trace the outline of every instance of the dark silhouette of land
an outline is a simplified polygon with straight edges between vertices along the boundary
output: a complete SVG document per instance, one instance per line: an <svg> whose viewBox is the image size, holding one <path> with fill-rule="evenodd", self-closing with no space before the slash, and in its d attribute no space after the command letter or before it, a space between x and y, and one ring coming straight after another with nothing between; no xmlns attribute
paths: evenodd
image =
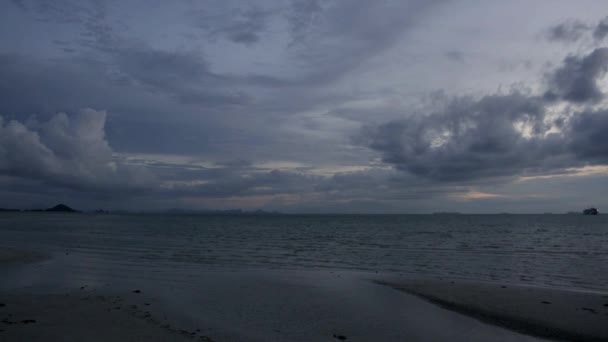
<svg viewBox="0 0 608 342"><path fill-rule="evenodd" d="M143 211L111 210L99 209L87 212L97 214L128 214L132 213L137 214L163 214L186 215L257 215L261 216L272 215L281 215L282 213L275 211L266 211L262 210L248 211L240 209L214 210L199 210L177 209L175 208L163 211ZM0 212L52 212L75 213L81 213L82 211L74 209L65 204L61 203L49 208L45 209L36 208L32 209L24 209L0 208Z"/></svg>
<svg viewBox="0 0 608 342"><path fill-rule="evenodd" d="M254 211L249 211L241 209L212 210L193 210L173 208L165 211L155 212L162 214L173 214L178 215L182 214L193 215L225 215L229 216L248 215L258 215L262 216L271 215L280 215L283 213L276 211L267 211L258 209Z"/></svg>
<svg viewBox="0 0 608 342"><path fill-rule="evenodd" d="M79 213L80 211L74 209L64 204L59 204L50 208L44 209L26 209L24 210L8 208L0 208L0 212L56 212L75 213Z"/></svg>
<svg viewBox="0 0 608 342"><path fill-rule="evenodd" d="M59 204L55 206L47 209L44 211L49 212L80 212L64 204Z"/></svg>

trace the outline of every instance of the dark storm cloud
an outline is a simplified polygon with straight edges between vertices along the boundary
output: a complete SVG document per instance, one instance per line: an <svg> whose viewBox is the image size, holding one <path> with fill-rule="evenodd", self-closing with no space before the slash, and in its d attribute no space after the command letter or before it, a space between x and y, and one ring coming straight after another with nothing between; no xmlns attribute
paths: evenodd
<svg viewBox="0 0 608 342"><path fill-rule="evenodd" d="M549 89L544 96L548 99L562 99L568 101L578 103L589 102L597 102L603 99L604 95L598 85L598 80L602 78L608 70L608 48L597 48L589 54L585 56L570 56L564 59L562 66L547 76L548 85Z"/></svg>
<svg viewBox="0 0 608 342"><path fill-rule="evenodd" d="M558 99L575 103L597 102L605 97L597 83L608 72L608 48L598 48L584 56L570 56L548 77L550 89L543 98L516 91L506 95L490 95L477 99L462 97L455 97L442 104L441 110L389 122L382 125L367 127L357 139L372 149L382 153L383 161L399 169L422 178L443 181L456 181L479 180L496 177L509 177L527 174L548 174L564 168L607 163L608 140L602 132L608 127L608 112L604 110L575 113L564 113L551 120L547 109ZM557 127L559 131L550 131Z"/></svg>
<svg viewBox="0 0 608 342"><path fill-rule="evenodd" d="M568 146L577 159L583 162L587 162L590 164L608 164L608 133L608 109L594 111L587 111L575 114L572 118L570 124L567 129L567 136L569 137Z"/></svg>
<svg viewBox="0 0 608 342"><path fill-rule="evenodd" d="M373 149L382 153L383 161L399 169L421 177L443 181L457 181L511 175L520 170L543 167L544 160L551 153L559 152L561 146L550 137L545 140L538 137L548 129L543 122L544 114L543 99L517 93L506 95L498 95L486 96L478 100L467 98L457 98L450 100L442 111L390 122L368 130L365 134L366 143ZM517 122L530 128L533 133L531 139L524 138L514 126Z"/></svg>
<svg viewBox="0 0 608 342"><path fill-rule="evenodd" d="M573 42L577 41L586 33L591 29L588 25L579 21L571 21L563 22L548 29L547 36L548 40L556 41Z"/></svg>
<svg viewBox="0 0 608 342"><path fill-rule="evenodd" d="M597 40L601 40L605 38L608 33L608 16L600 21L596 27L593 32L593 37Z"/></svg>

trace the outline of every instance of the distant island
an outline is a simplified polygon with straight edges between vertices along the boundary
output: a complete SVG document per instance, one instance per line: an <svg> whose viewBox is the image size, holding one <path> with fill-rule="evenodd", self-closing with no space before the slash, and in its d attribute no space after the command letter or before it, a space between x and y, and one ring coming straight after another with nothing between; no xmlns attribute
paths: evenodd
<svg viewBox="0 0 608 342"><path fill-rule="evenodd" d="M80 211L72 208L67 205L63 204L58 204L54 206L46 209L24 209L26 210L7 208L0 208L0 212L54 212L75 213L79 213Z"/></svg>
<svg viewBox="0 0 608 342"><path fill-rule="evenodd" d="M64 204L59 204L55 206L47 209L44 211L49 212L80 212Z"/></svg>

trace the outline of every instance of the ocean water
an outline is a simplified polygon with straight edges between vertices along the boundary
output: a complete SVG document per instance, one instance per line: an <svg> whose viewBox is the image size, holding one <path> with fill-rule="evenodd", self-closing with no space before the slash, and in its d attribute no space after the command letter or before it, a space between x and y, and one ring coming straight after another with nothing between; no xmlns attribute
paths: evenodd
<svg viewBox="0 0 608 342"><path fill-rule="evenodd" d="M182 281L207 270L273 269L310 270L343 270L412 276L466 279L585 290L608 290L608 215L591 216L575 215L288 215L266 216L158 215L111 215L20 213L2 213L0 217L0 246L36 250L53 255L53 264L74 279L88 281L103 277Z"/></svg>

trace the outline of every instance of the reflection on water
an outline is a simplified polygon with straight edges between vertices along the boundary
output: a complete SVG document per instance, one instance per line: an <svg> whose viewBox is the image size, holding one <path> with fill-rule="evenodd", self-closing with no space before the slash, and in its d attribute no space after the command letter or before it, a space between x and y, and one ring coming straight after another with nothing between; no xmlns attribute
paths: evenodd
<svg viewBox="0 0 608 342"><path fill-rule="evenodd" d="M608 283L608 216L558 215L413 215L237 216L107 215L14 213L0 215L0 245L21 248L36 249L53 254L55 262L69 272L86 277L103 274L123 278L145 278L183 280L204 269L250 268L329 269L375 271L390 273L463 278L584 289L605 290Z"/></svg>

